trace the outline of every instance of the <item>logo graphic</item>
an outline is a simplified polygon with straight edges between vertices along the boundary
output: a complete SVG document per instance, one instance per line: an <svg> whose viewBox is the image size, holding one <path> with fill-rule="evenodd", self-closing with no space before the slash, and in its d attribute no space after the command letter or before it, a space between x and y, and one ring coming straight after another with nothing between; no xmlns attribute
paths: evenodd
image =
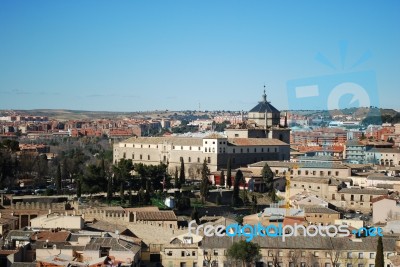
<svg viewBox="0 0 400 267"><path fill-rule="evenodd" d="M344 72L347 52L347 44L343 41L340 45L340 52L342 71L339 73L323 76L319 76L290 80L287 83L287 88L289 109L294 110L336 110L334 114L338 114L338 110L348 108L379 107L379 98L376 80L376 75L374 71ZM333 64L324 56L319 52L316 57L316 60L326 66L336 71L338 68ZM369 59L371 55L370 52L366 52L347 70L351 70Z"/></svg>
<svg viewBox="0 0 400 267"><path fill-rule="evenodd" d="M191 227L197 222L193 220L189 223L188 230L188 235L192 234L192 228L198 236L201 230L206 237L216 236L220 237L225 236L235 237L233 236L242 236L246 237L246 241L249 242L256 236L267 237L280 237L284 243L287 237L298 236L304 236L313 237L318 236L327 237L343 237L348 236L351 234L366 236L383 236L382 232L383 232L382 228L378 227L365 228L355 229L350 231L348 225L329 225L325 226L321 225L310 225L306 226L297 224L284 226L280 223L277 225L272 224L265 226L259 223L255 226L247 224L243 225L235 224L231 224L226 226L222 225L212 226L214 225L200 225L195 229Z"/></svg>

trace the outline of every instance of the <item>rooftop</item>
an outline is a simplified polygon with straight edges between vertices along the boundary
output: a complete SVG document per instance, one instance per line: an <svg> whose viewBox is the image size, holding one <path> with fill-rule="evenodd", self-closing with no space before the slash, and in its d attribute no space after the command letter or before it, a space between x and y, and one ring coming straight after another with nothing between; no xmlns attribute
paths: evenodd
<svg viewBox="0 0 400 267"><path fill-rule="evenodd" d="M320 206L304 206L305 213L316 213L333 214L340 214L340 213L336 211L326 207Z"/></svg>
<svg viewBox="0 0 400 267"><path fill-rule="evenodd" d="M137 220L142 221L177 221L177 218L174 212L172 211L145 211L143 212L138 212L137 215Z"/></svg>
<svg viewBox="0 0 400 267"><path fill-rule="evenodd" d="M384 189L380 189L364 188L343 188L338 192L341 193L356 194L360 194L379 195L386 195L388 194L388 190Z"/></svg>
<svg viewBox="0 0 400 267"><path fill-rule="evenodd" d="M271 167L276 167L293 168L291 169L298 168L315 168L336 169L347 169L349 168L345 165L336 163L322 162L292 162L272 161L262 161L248 165L250 167L264 167L265 163L266 163Z"/></svg>

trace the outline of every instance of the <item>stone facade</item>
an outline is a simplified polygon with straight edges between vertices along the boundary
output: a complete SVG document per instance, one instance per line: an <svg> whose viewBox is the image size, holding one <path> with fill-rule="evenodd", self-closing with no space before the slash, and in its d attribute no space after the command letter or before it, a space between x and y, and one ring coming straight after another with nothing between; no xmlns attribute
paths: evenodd
<svg viewBox="0 0 400 267"><path fill-rule="evenodd" d="M226 138L218 136L211 136L204 138L176 137L151 137L131 138L114 145L114 163L123 158L131 159L133 163L141 163L149 165L157 165L161 162L165 163L169 163L169 169L172 174L176 167L180 168L180 159L183 158L185 165L185 170L189 178L199 178L202 165L205 159L211 172L216 171L227 166L228 157L232 159L232 167L238 167L263 160L289 160L290 154L290 145L277 139L255 138Z"/></svg>

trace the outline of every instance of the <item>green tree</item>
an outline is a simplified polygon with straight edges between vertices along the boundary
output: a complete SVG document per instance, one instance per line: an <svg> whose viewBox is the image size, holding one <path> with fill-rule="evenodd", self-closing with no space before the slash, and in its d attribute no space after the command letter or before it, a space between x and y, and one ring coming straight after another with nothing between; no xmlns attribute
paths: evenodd
<svg viewBox="0 0 400 267"><path fill-rule="evenodd" d="M125 183L130 183L132 178L132 176L131 172L132 172L134 168L131 160L123 159L121 159L117 164L113 166L113 169L114 177L117 183L119 188L120 198L121 203L125 202L124 196L124 192L125 186L124 188Z"/></svg>
<svg viewBox="0 0 400 267"><path fill-rule="evenodd" d="M253 214L258 212L257 205L257 198L254 194L252 197L251 206L251 211Z"/></svg>
<svg viewBox="0 0 400 267"><path fill-rule="evenodd" d="M220 179L219 184L221 186L225 186L225 175L223 170L222 170L220 175Z"/></svg>
<svg viewBox="0 0 400 267"><path fill-rule="evenodd" d="M271 169L267 163L266 162L261 172L262 174L262 178L265 185L265 190L269 196L272 201L274 201L277 199L276 192L274 186L274 174Z"/></svg>
<svg viewBox="0 0 400 267"><path fill-rule="evenodd" d="M185 169L183 157L180 157L180 168L179 181L180 185L184 185L185 183Z"/></svg>
<svg viewBox="0 0 400 267"><path fill-rule="evenodd" d="M112 178L110 177L108 177L107 182L107 201L110 202L112 198L113 194L113 193L112 186L113 188L112 182Z"/></svg>
<svg viewBox="0 0 400 267"><path fill-rule="evenodd" d="M194 207L191 214L191 220L195 220L198 225L200 224L199 214L197 209L198 208Z"/></svg>
<svg viewBox="0 0 400 267"><path fill-rule="evenodd" d="M61 168L60 164L57 165L56 180L56 188L57 194L61 194L62 185L62 181Z"/></svg>
<svg viewBox="0 0 400 267"><path fill-rule="evenodd" d="M215 198L216 205L221 205L222 203L222 198L220 193L217 193L216 196L216 200Z"/></svg>
<svg viewBox="0 0 400 267"><path fill-rule="evenodd" d="M377 244L377 250L375 260L375 267L384 267L384 260L383 245L382 238L383 237L379 236Z"/></svg>
<svg viewBox="0 0 400 267"><path fill-rule="evenodd" d="M6 148L7 150L11 152L15 152L20 150L19 147L19 142L15 140L7 139L3 141L0 145L0 147L2 146Z"/></svg>
<svg viewBox="0 0 400 267"><path fill-rule="evenodd" d="M235 261L241 262L243 267L248 266L246 265L254 263L257 261L261 258L260 247L258 244L241 240L241 241L233 243L232 246L228 249L227 253L227 257L234 260Z"/></svg>
<svg viewBox="0 0 400 267"><path fill-rule="evenodd" d="M174 187L179 189L180 188L181 188L179 179L178 174L178 167L175 167L174 183Z"/></svg>
<svg viewBox="0 0 400 267"><path fill-rule="evenodd" d="M85 193L90 194L94 194L105 191L107 185L107 181L102 175L100 166L94 164L90 164L86 167L84 177L83 175L81 183L82 185L82 192Z"/></svg>
<svg viewBox="0 0 400 267"><path fill-rule="evenodd" d="M202 167L201 174L201 178L200 193L202 200L203 204L205 200L209 193L209 179L210 171L207 165L207 161L205 158Z"/></svg>
<svg viewBox="0 0 400 267"><path fill-rule="evenodd" d="M229 157L227 163L227 168L226 183L228 188L230 189L232 185L232 181L231 176L232 178L231 167L231 157Z"/></svg>
<svg viewBox="0 0 400 267"><path fill-rule="evenodd" d="M232 197L232 205L233 207L237 207L239 206L241 202L239 194L240 194L239 187L240 183L243 179L243 175L240 169L236 173L234 183L234 185Z"/></svg>
<svg viewBox="0 0 400 267"><path fill-rule="evenodd" d="M82 180L81 176L78 176L77 180L76 178L76 193L78 198L80 198L82 193L82 189L81 180Z"/></svg>

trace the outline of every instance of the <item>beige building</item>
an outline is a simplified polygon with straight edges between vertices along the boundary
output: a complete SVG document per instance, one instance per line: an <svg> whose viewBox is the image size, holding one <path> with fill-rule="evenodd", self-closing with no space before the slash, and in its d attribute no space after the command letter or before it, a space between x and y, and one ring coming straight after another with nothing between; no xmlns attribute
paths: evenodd
<svg viewBox="0 0 400 267"><path fill-rule="evenodd" d="M257 168L262 169L266 162L273 172L277 175L285 175L289 170L292 177L299 177L297 176L306 177L331 177L346 178L351 175L351 170L348 166L336 163L318 162L288 162L270 161L265 162L259 162L249 165L248 168Z"/></svg>
<svg viewBox="0 0 400 267"><path fill-rule="evenodd" d="M142 137L129 139L114 145L114 163L123 158L131 159L133 163L141 163L149 165L157 165L161 162L169 164L170 171L174 171L176 167L180 167L180 159L183 158L187 174L191 177L200 177L200 170L205 159L211 172L225 168L229 157L231 159L232 167L246 166L248 164L264 160L289 160L290 148L288 144L276 139L260 138L226 138L216 135L212 135L204 138L186 137Z"/></svg>
<svg viewBox="0 0 400 267"><path fill-rule="evenodd" d="M399 220L400 218L400 206L395 199L391 199L385 196L381 196L376 198L372 200L373 210L373 223L384 223L388 221L395 220Z"/></svg>
<svg viewBox="0 0 400 267"><path fill-rule="evenodd" d="M309 223L317 225L319 224L324 225L330 225L335 224L335 220L340 219L340 213L334 210L330 209L326 207L318 206L307 206L307 205L303 207L304 209L306 219Z"/></svg>
<svg viewBox="0 0 400 267"><path fill-rule="evenodd" d="M360 188L355 187L353 188L343 188L335 193L330 194L329 202L338 207L342 209L349 210L359 210L364 213L368 213L372 211L373 199L380 196L384 196L388 195L388 190L384 189Z"/></svg>
<svg viewBox="0 0 400 267"><path fill-rule="evenodd" d="M123 158L130 159L135 163L142 163L150 165L157 165L161 162L169 164L170 171L174 171L176 167L180 167L180 159L182 158L185 164L185 170L189 178L200 178L201 166L205 159L211 172L226 167L228 158L231 158L232 167L235 168L246 166L248 164L266 160L279 160L281 161L290 159L290 130L287 126L286 119L284 124L280 126L280 111L267 102L265 90L262 99L254 108L249 111L249 116L248 121L239 124L225 130L227 138L214 134L204 138L186 137L163 137L131 138L114 145L114 163Z"/></svg>
<svg viewBox="0 0 400 267"><path fill-rule="evenodd" d="M32 228L43 229L54 229L58 228L65 229L71 229L79 230L83 228L84 226L84 221L82 217L81 216L77 216L71 215L72 216L56 214L52 214L44 215L31 219L31 226Z"/></svg>
<svg viewBox="0 0 400 267"><path fill-rule="evenodd" d="M357 267L370 267L374 266L376 253L377 238L371 237L359 239L339 238L334 238L318 236L312 237L297 236L287 238L283 243L281 239L272 237L256 237L251 241L260 245L262 258L254 266L282 266L295 267L320 266L331 267L336 266ZM221 237L204 237L199 248L197 265L187 265L185 258L177 259L174 266L231 266L235 263L227 257L227 251L232 244L242 239L236 237L232 238L227 236ZM396 249L396 238L383 238L384 258L386 264L391 264L389 258L397 254Z"/></svg>

